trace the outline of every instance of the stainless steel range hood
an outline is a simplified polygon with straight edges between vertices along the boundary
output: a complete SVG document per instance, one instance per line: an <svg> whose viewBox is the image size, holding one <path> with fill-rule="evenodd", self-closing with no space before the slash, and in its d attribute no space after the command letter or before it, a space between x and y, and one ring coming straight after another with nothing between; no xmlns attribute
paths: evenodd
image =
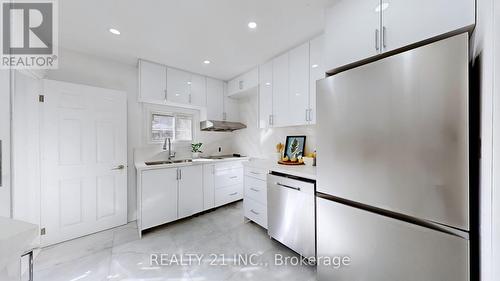
<svg viewBox="0 0 500 281"><path fill-rule="evenodd" d="M218 121L216 120L207 120L205 121L201 121L200 123L200 127L201 131L211 131L226 132L230 132L241 129L247 128L247 126L246 125L239 122Z"/></svg>

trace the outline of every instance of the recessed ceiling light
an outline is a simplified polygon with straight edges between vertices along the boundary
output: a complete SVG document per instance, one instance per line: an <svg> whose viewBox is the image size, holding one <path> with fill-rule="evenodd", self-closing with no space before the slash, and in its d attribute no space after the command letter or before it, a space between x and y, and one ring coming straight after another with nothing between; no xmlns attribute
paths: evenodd
<svg viewBox="0 0 500 281"><path fill-rule="evenodd" d="M266 86L270 86L272 84L270 82L266 82L265 84Z"/></svg>
<svg viewBox="0 0 500 281"><path fill-rule="evenodd" d="M248 26L250 29L255 29L257 27L257 23L255 22L250 22L249 21Z"/></svg>
<svg viewBox="0 0 500 281"><path fill-rule="evenodd" d="M209 64L212 62L209 60L204 60L203 63L205 64Z"/></svg>
<svg viewBox="0 0 500 281"><path fill-rule="evenodd" d="M113 34L118 35L122 34L121 33L119 30L112 28L110 28L109 31L110 32Z"/></svg>
<svg viewBox="0 0 500 281"><path fill-rule="evenodd" d="M189 81L188 80L187 84L190 85L193 83Z"/></svg>
<svg viewBox="0 0 500 281"><path fill-rule="evenodd" d="M315 68L316 68L320 65L317 64L314 64L310 67Z"/></svg>

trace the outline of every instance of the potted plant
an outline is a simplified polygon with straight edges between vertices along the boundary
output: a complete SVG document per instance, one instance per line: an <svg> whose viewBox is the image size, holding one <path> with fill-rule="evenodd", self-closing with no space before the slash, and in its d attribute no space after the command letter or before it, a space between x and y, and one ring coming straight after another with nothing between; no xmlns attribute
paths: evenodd
<svg viewBox="0 0 500 281"><path fill-rule="evenodd" d="M192 158L194 159L199 158L200 154L201 152L202 154L201 148L203 144L201 143L192 143L191 145L192 151L191 149L192 154Z"/></svg>

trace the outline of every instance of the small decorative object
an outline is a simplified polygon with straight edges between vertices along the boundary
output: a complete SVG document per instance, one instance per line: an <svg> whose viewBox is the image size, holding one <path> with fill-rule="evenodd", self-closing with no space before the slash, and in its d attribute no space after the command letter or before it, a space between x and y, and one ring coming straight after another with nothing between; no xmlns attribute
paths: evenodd
<svg viewBox="0 0 500 281"><path fill-rule="evenodd" d="M283 155L284 146L281 142L276 145L276 158L279 162L281 160Z"/></svg>
<svg viewBox="0 0 500 281"><path fill-rule="evenodd" d="M287 136L284 155L288 157L288 158L292 160L293 159L297 160L299 157L303 157L304 153L304 150L305 146L306 136Z"/></svg>
<svg viewBox="0 0 500 281"><path fill-rule="evenodd" d="M201 143L193 143L191 144L192 152L192 158L197 159L195 158L199 158L200 154L201 152L202 154L201 148L203 144Z"/></svg>
<svg viewBox="0 0 500 281"><path fill-rule="evenodd" d="M284 148L284 153L282 159L277 163L287 165L303 165L304 163L303 157L304 153L305 142L306 136L287 136L286 144Z"/></svg>

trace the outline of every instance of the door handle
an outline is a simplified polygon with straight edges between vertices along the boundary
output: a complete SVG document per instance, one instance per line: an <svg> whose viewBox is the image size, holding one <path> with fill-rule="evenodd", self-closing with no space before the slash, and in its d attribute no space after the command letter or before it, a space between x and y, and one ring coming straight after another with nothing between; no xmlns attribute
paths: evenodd
<svg viewBox="0 0 500 281"><path fill-rule="evenodd" d="M382 43L384 50L387 47L386 42L386 28L387 27L383 26L382 31Z"/></svg>
<svg viewBox="0 0 500 281"><path fill-rule="evenodd" d="M255 215L259 215L260 213L255 211L252 209L249 211L255 214Z"/></svg>
<svg viewBox="0 0 500 281"><path fill-rule="evenodd" d="M122 170L126 167L123 165L118 165L118 166L110 170Z"/></svg>
<svg viewBox="0 0 500 281"><path fill-rule="evenodd" d="M288 185L282 184L278 182L277 184L276 182L276 185L290 189L297 190L295 191L300 191L301 189L297 187L290 186Z"/></svg>

